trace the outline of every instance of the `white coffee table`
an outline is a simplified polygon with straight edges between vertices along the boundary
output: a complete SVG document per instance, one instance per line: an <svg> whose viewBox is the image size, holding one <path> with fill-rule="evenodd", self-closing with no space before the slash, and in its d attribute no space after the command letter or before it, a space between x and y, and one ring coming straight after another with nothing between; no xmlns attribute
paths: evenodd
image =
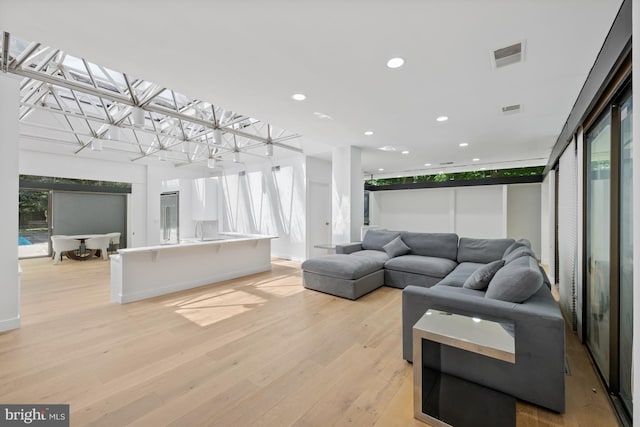
<svg viewBox="0 0 640 427"><path fill-rule="evenodd" d="M413 327L414 412L415 418L435 426L472 426L476 425L515 426L515 398L500 392L445 373L440 372L440 348L444 345L475 353L483 357L489 357L509 363L515 363L515 337L509 332L514 330L514 323L502 323L429 309ZM425 357L429 358L429 367L425 367Z"/></svg>

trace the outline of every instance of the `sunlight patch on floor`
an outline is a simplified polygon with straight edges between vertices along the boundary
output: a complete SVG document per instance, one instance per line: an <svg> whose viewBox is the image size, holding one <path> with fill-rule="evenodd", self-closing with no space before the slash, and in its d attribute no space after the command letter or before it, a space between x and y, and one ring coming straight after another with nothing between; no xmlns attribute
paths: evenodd
<svg viewBox="0 0 640 427"><path fill-rule="evenodd" d="M256 285L255 288L261 291L275 296L282 297L290 296L294 295L303 291L304 289L301 285L297 284L287 284L283 281L285 283L280 283L275 282L263 284Z"/></svg>
<svg viewBox="0 0 640 427"><path fill-rule="evenodd" d="M171 305L176 306L176 313L193 322L202 327L205 327L240 314L244 313L262 305L267 301L263 298L240 290L227 290L201 295L189 302L185 302Z"/></svg>

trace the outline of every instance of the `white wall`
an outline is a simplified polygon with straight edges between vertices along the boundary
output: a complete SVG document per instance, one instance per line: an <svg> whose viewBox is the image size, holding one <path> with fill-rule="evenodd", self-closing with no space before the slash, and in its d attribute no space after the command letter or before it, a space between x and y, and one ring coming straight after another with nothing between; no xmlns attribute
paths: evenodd
<svg viewBox="0 0 640 427"><path fill-rule="evenodd" d="M272 240L272 256L282 258L300 260L305 259L306 249L306 213L305 162L302 155L296 155L273 162L269 161L250 163L223 172L220 182L221 186L219 193L223 204L222 221L222 230L244 233L274 235L279 238ZM280 170L271 170L276 166L280 166ZM240 174L243 170L245 175Z"/></svg>
<svg viewBox="0 0 640 427"><path fill-rule="evenodd" d="M530 241L534 252L540 257L542 245L541 242L541 230L542 200L541 189L542 185L539 183L531 183L527 184L513 184L507 186L507 237L518 239L526 235Z"/></svg>
<svg viewBox="0 0 640 427"><path fill-rule="evenodd" d="M454 191L449 188L437 188L433 189L397 190L387 190L370 192L370 225L395 230L405 230L421 232L454 232L454 220L451 215L454 201Z"/></svg>
<svg viewBox="0 0 640 427"><path fill-rule="evenodd" d="M494 186L484 186L460 187L452 189L455 193L455 221L454 232L463 237L486 238L493 238L506 237L505 190L503 185L496 185Z"/></svg>
<svg viewBox="0 0 640 427"><path fill-rule="evenodd" d="M0 182L2 182L2 196L4 200L0 209L0 274L0 332L20 327L20 294L18 254L18 211L17 206L19 182L18 177L18 121L19 81L0 73Z"/></svg>
<svg viewBox="0 0 640 427"><path fill-rule="evenodd" d="M508 223L512 224L510 238L527 238L540 247L540 184L513 184L507 185L461 187L375 191L370 193L370 224L390 229L426 232L454 232L461 236L483 238L493 238L508 237ZM520 213L515 207L509 208L509 194L518 203L523 203L532 210L526 213L526 222L508 218L509 210L514 215Z"/></svg>
<svg viewBox="0 0 640 427"><path fill-rule="evenodd" d="M425 232L455 232L460 236L482 238L498 238L505 237L529 239L537 255L541 253L541 183L480 186L375 191L370 192L370 225L389 229Z"/></svg>

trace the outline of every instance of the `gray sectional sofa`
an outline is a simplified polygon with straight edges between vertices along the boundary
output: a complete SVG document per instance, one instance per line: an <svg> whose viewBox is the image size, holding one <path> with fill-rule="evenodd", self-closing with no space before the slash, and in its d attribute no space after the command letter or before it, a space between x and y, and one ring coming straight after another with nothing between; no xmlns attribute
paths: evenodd
<svg viewBox="0 0 640 427"><path fill-rule="evenodd" d="M422 233L381 230L368 230L362 242L336 246L336 254L306 260L302 265L304 287L351 299L355 299L384 285L402 289L402 320L403 358L412 362L412 327L429 308L511 324L515 340L516 364L493 359L447 346L441 346L441 371L509 394L558 412L565 412L565 347L564 320L550 290L550 284L527 241L515 241L511 239L486 239L460 238L454 233Z"/></svg>

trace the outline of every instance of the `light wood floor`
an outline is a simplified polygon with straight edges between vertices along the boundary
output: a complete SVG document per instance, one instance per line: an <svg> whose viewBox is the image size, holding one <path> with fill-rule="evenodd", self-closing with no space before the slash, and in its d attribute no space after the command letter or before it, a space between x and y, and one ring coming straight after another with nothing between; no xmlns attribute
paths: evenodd
<svg viewBox="0 0 640 427"><path fill-rule="evenodd" d="M274 260L273 271L142 302L121 305L109 303L109 263L96 260L81 262L67 260L55 267L48 259L22 260L22 329L0 334L0 403L70 403L72 426L262 426L425 426L412 418L412 367L401 358L401 290L384 287L354 302L303 289L298 263ZM567 377L567 412L561 416L524 403L517 403L518 426L611 426L617 423L585 352L572 334L568 338L568 357L571 376Z"/></svg>

